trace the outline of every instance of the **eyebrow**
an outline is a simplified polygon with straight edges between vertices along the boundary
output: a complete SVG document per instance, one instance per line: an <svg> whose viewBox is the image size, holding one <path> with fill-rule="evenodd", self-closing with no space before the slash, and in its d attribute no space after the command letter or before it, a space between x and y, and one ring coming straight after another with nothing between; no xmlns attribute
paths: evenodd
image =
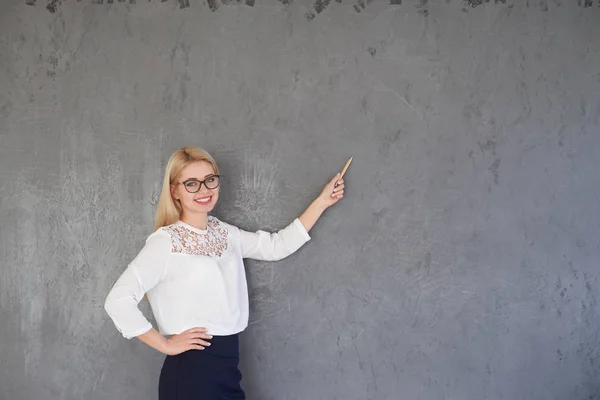
<svg viewBox="0 0 600 400"><path fill-rule="evenodd" d="M214 173L210 173L212 174L205 175L203 179L205 179L212 176L216 176L216 174ZM202 180L195 177L190 177L185 179L182 181L186 181L191 179L198 180Z"/></svg>

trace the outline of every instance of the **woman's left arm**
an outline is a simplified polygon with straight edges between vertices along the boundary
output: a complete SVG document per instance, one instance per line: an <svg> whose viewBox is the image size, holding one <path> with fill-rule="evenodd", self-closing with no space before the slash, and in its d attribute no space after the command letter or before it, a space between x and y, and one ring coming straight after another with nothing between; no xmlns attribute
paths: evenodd
<svg viewBox="0 0 600 400"><path fill-rule="evenodd" d="M301 216L297 218L289 225L285 228L275 233L271 233L260 230L256 232L249 232L240 229L240 239L242 258L249 258L272 261L279 260L288 256L294 252L310 239L309 232L325 210L337 202L343 197L344 187L343 179L340 179L338 173L325 187L321 193L310 205Z"/></svg>
<svg viewBox="0 0 600 400"><path fill-rule="evenodd" d="M305 228L307 232L309 232L325 210L343 198L344 188L344 183L343 179L339 179L339 172L325 187L321 193L311 204L299 218L298 218Z"/></svg>

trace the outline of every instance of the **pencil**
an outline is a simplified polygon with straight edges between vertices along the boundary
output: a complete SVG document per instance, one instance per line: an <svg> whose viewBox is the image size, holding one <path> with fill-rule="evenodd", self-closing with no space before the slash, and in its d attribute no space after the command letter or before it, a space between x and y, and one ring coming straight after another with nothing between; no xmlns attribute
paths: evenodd
<svg viewBox="0 0 600 400"><path fill-rule="evenodd" d="M340 175L339 179L343 179L342 178L344 175L349 166L353 159L353 155L347 162L344 167Z"/></svg>

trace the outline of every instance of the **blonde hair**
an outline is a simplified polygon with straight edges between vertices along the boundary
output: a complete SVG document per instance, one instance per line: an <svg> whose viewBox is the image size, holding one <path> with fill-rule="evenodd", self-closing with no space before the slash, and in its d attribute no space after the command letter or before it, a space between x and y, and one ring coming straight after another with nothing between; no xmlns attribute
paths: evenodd
<svg viewBox="0 0 600 400"><path fill-rule="evenodd" d="M175 222L180 218L182 210L179 200L174 200L171 194L170 185L176 183L182 170L191 163L201 161L209 162L212 166L215 174L219 174L218 166L212 156L204 149L197 147L184 147L175 151L170 157L166 167L161 191L157 207L153 231L156 231L160 227L169 225Z"/></svg>

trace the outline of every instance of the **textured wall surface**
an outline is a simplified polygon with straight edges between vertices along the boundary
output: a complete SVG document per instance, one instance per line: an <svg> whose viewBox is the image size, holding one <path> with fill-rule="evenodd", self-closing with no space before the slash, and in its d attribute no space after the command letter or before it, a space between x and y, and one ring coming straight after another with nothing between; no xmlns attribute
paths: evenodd
<svg viewBox="0 0 600 400"><path fill-rule="evenodd" d="M289 0L69 1L2 0L0 14L0 400L156 400L157 380L163 356L136 340L123 340L102 308L107 291L149 235L163 169L170 152L183 145L205 146L219 161L224 177L218 217L247 229L279 229L298 216L351 154L355 158L347 176L347 196L320 219L308 244L290 258L274 263L248 261L252 322L242 337L243 382L250 400L481 399L599 400L600 388L600 0L518 0L467 1Z"/></svg>

